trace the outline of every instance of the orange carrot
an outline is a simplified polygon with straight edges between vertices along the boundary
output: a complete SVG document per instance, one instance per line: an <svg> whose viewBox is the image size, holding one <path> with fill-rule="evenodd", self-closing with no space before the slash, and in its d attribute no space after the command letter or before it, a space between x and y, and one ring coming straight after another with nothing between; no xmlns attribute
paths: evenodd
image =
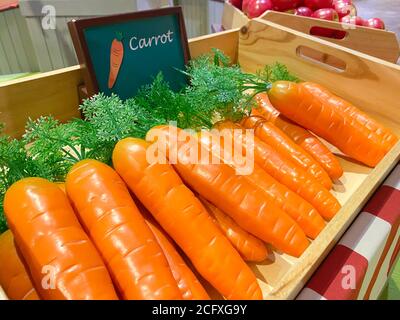
<svg viewBox="0 0 400 320"><path fill-rule="evenodd" d="M207 209L217 226L218 225L228 239L236 249L240 253L244 260L254 262L259 262L263 261L267 258L268 254L267 248L263 242L240 227L233 219L206 200L200 197L200 199L204 205Z"/></svg>
<svg viewBox="0 0 400 320"><path fill-rule="evenodd" d="M164 253L166 257L174 277L182 294L184 300L210 300L209 296L192 271L177 251L169 238L156 223L148 219L145 220L153 233Z"/></svg>
<svg viewBox="0 0 400 320"><path fill-rule="evenodd" d="M35 287L42 298L48 300L59 299L78 300L117 299L111 279L99 254L79 223L64 192L55 184L40 178L26 178L13 184L6 193L4 203L4 208L9 226L13 233L17 245L20 250L27 265Z"/></svg>
<svg viewBox="0 0 400 320"><path fill-rule="evenodd" d="M243 151L245 154L253 143L254 147L254 158L256 163L269 174L278 181L299 195L312 205L322 216L325 219L329 220L340 210L340 205L336 198L310 175L288 159L283 157L271 147L255 137L253 141L248 139L241 126L230 122L224 122L217 125L218 129L227 129L226 134L230 132L234 129L239 138L243 140Z"/></svg>
<svg viewBox="0 0 400 320"><path fill-rule="evenodd" d="M244 176L237 175L234 169L223 163L215 164L191 159L192 155L197 153L212 156L211 152L202 147L197 138L175 127L169 126L162 126L151 129L145 138L152 142L157 137L161 138L160 143L156 143L157 147L165 149L170 160L175 161L175 147L177 147L176 162L174 166L184 181L199 194L231 217L244 229L264 241L271 244L280 250L294 256L300 256L307 247L309 243L304 233L295 221L268 199L263 191L253 186ZM175 146L175 134L180 135L182 139L178 139Z"/></svg>
<svg viewBox="0 0 400 320"><path fill-rule="evenodd" d="M124 53L124 47L122 41L122 35L118 35L118 39L115 39L112 41L110 53L110 68L108 84L108 88L111 89L114 87L116 81L123 61Z"/></svg>
<svg viewBox="0 0 400 320"><path fill-rule="evenodd" d="M262 141L269 145L280 153L287 156L295 163L304 169L309 173L328 190L332 188L332 181L326 172L310 155L294 142L283 132L272 123L266 121L261 117L251 116L243 119L242 124L246 129L254 129L256 136Z"/></svg>
<svg viewBox="0 0 400 320"><path fill-rule="evenodd" d="M308 237L315 239L325 226L325 222L317 211L310 204L288 188L273 178L255 163L252 172L245 176L254 186L263 190L271 202L291 216L303 230ZM239 164L235 157L231 157L230 161L227 161L227 158L224 153L223 146L233 144L233 141L230 141L224 137L219 137L219 143L212 134L207 131L203 131L198 135L202 145L211 150L216 154L226 163L230 165L235 169L240 168L241 164ZM218 142L213 145L213 140Z"/></svg>
<svg viewBox="0 0 400 320"><path fill-rule="evenodd" d="M254 274L211 219L203 205L183 183L179 176L169 164L148 161L148 156L150 144L140 139L128 138L118 142L113 153L113 161L114 167L140 201L150 212L160 225L173 239L191 261L199 273L216 289L227 299L262 299L262 294Z"/></svg>
<svg viewBox="0 0 400 320"><path fill-rule="evenodd" d="M183 299L166 259L157 241L132 199L126 186L117 173L110 167L96 160L83 160L73 166L66 178L66 185L67 193L72 202L81 221L104 260L121 296L125 299L146 300L160 300Z"/></svg>
<svg viewBox="0 0 400 320"><path fill-rule="evenodd" d="M312 131L329 142L354 159L359 161L371 167L375 167L399 139L390 131L348 102L334 95L321 86L311 83L303 83L299 84L291 82L281 81L274 83L269 92L269 97L272 103L277 109L291 120Z"/></svg>
<svg viewBox="0 0 400 320"><path fill-rule="evenodd" d="M38 295L32 283L23 263L18 255L14 242L14 238L11 231L7 229L0 237L0 285L4 290L9 299L14 300L39 300Z"/></svg>
<svg viewBox="0 0 400 320"><path fill-rule="evenodd" d="M339 179L343 174L343 170L338 160L328 148L315 136L305 129L294 123L282 115L274 108L269 100L267 93L261 93L256 96L256 100L258 104L258 108L253 108L252 114L261 116L268 121L272 122L296 143L311 155L325 170L333 180Z"/></svg>

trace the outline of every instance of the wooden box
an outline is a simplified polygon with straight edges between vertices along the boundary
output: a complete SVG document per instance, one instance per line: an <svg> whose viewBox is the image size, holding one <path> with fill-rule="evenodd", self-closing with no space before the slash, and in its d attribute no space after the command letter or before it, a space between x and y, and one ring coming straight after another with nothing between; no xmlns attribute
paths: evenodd
<svg viewBox="0 0 400 320"><path fill-rule="evenodd" d="M325 37L319 37L342 46L368 54L390 62L397 63L400 55L400 48L396 34L392 32L359 26L348 25L337 22L311 18L285 13L273 11L267 11L259 18L279 24L310 35L315 28L322 28L334 30L342 33L342 39L337 39ZM225 30L242 27L248 23L249 19L243 12L229 3L225 1L222 20L222 24Z"/></svg>
<svg viewBox="0 0 400 320"><path fill-rule="evenodd" d="M233 30L190 40L190 50L193 58L208 52L214 47L222 50L231 57L233 62L239 62L246 72L254 72L265 65L278 61L287 65L290 71L302 79L319 83L345 99L350 101L400 135L400 66L375 58L261 19L254 19L244 28ZM333 192L343 206L340 211L299 259L275 252L264 263L251 265L259 279L266 299L293 299L357 215L370 196L400 159L400 142L387 155L375 169L368 168L339 155L345 174L335 186ZM51 114L62 120L78 117L79 87L82 83L81 67L76 66L5 83L0 85L0 121L5 122L8 133L17 136L21 135L27 118ZM313 54L326 57L324 62L313 59Z"/></svg>

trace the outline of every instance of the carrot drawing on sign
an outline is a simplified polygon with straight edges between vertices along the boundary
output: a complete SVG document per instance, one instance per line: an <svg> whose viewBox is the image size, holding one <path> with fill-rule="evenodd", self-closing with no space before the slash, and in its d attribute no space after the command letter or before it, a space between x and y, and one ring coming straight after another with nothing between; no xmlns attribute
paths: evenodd
<svg viewBox="0 0 400 320"><path fill-rule="evenodd" d="M124 54L124 49L122 41L122 33L117 33L117 37L112 41L110 53L110 70L108 84L108 88L111 89L113 88L117 79L120 68L123 60Z"/></svg>

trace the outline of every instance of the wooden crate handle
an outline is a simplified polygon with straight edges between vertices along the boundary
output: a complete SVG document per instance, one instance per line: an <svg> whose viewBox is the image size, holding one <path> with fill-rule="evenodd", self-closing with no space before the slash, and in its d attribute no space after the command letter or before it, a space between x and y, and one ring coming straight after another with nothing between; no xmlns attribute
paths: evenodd
<svg viewBox="0 0 400 320"><path fill-rule="evenodd" d="M344 38L339 39L323 37L321 38L342 46L368 54L390 62L396 63L400 55L400 49L396 34L392 32L364 27L345 24L337 22L311 18L273 11L266 11L260 18L264 20L272 22L310 35L313 28L333 29L339 32L345 32Z"/></svg>

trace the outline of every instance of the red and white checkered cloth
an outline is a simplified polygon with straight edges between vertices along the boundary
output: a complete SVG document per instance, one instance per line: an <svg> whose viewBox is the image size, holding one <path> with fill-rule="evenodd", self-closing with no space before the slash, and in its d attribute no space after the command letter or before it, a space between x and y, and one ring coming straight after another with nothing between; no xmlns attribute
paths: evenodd
<svg viewBox="0 0 400 320"><path fill-rule="evenodd" d="M354 222L315 273L296 299L300 300L326 300L377 299L385 285L399 255L400 243L400 165L399 163L383 184L372 197Z"/></svg>

